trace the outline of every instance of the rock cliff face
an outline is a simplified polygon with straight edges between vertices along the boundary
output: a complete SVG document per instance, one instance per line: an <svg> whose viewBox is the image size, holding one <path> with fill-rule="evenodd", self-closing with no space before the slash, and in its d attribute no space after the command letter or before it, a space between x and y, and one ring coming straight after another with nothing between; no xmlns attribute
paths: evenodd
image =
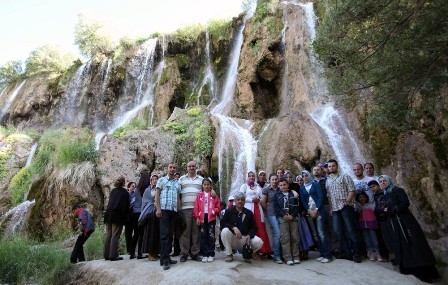
<svg viewBox="0 0 448 285"><path fill-rule="evenodd" d="M77 164L64 169L48 168L44 175L35 179L30 187L28 199L36 199L30 219L31 226L38 237L56 230L69 220L71 212L70 203L83 201L95 214L99 220L116 176L123 175L130 181L137 181L142 170L163 175L168 162L176 162L180 171L185 172L187 162L192 159L198 161L202 171L217 180L221 186L233 178L227 175L219 176L218 149L220 142L216 135L222 124L209 111L220 101L219 92L212 92L212 83L203 81L208 56L214 70L218 91L222 90L233 40L243 22L243 16L233 19L231 32L224 38L211 34L209 40L203 32L196 40L184 41L169 37L130 47L118 58L106 58L102 61L74 66L72 71L61 77L51 78L43 76L27 79L3 120L2 124L11 124L21 129L36 129L42 131L49 128L80 127L107 133L99 145L97 165ZM316 162L334 157L334 152L321 128L309 115L319 104L326 92L312 53L309 29L304 8L295 4L278 3L266 17L255 16L246 22L230 116L244 125L243 118L254 123L251 133L258 143L255 166L268 172L280 166L297 173L304 168L310 169ZM440 156L440 148L447 148L429 143L427 136L415 132L400 136L394 146L396 155L381 171L394 177L397 184L404 186L413 200L413 212L417 215L429 237L437 239L446 237L448 221L443 209L448 189L447 157ZM7 186L23 164L24 150L30 148L32 141L10 148L2 137L1 147L5 148L19 167L10 169L7 175L1 178L0 213L9 209ZM147 128L127 132L120 138L111 135L113 125L125 121L130 114L147 122ZM20 82L10 86L0 100L2 106ZM363 123L356 120L360 117L353 116L352 129L359 137L363 133L356 131ZM205 45L210 40L210 55L205 52ZM221 193L224 197L229 190L227 184ZM191 111L193 106L197 106L199 111Z"/></svg>

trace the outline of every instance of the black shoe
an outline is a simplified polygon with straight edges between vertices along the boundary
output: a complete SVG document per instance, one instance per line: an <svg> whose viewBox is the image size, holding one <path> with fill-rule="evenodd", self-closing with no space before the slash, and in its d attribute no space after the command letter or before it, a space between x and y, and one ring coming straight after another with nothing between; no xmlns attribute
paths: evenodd
<svg viewBox="0 0 448 285"><path fill-rule="evenodd" d="M175 260L170 259L169 263L172 264L177 264L177 261Z"/></svg>
<svg viewBox="0 0 448 285"><path fill-rule="evenodd" d="M186 255L181 255L180 260L180 262L186 262L188 258L188 256Z"/></svg>
<svg viewBox="0 0 448 285"><path fill-rule="evenodd" d="M123 260L123 257L120 256L115 258L110 258L110 261L116 261Z"/></svg>
<svg viewBox="0 0 448 285"><path fill-rule="evenodd" d="M202 262L202 258L198 255L194 255L190 257L192 258L191 259L195 261Z"/></svg>
<svg viewBox="0 0 448 285"><path fill-rule="evenodd" d="M167 263L163 265L163 270L167 270L170 269L170 263Z"/></svg>
<svg viewBox="0 0 448 285"><path fill-rule="evenodd" d="M137 259L141 259L148 258L148 255L139 255L138 254Z"/></svg>
<svg viewBox="0 0 448 285"><path fill-rule="evenodd" d="M361 263L361 257L359 256L354 256L353 259L354 262L357 263Z"/></svg>
<svg viewBox="0 0 448 285"><path fill-rule="evenodd" d="M131 255L130 254L130 259L135 259L136 258L135 254Z"/></svg>
<svg viewBox="0 0 448 285"><path fill-rule="evenodd" d="M181 256L180 255L180 253L174 252L174 253L170 255L173 257Z"/></svg>
<svg viewBox="0 0 448 285"><path fill-rule="evenodd" d="M78 262L75 260L71 260L69 261L73 264L76 264Z"/></svg>

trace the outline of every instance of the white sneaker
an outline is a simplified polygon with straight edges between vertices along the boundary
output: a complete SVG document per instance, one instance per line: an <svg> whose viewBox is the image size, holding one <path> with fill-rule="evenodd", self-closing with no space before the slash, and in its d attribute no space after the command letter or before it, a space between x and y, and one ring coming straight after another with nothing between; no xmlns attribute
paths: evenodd
<svg viewBox="0 0 448 285"><path fill-rule="evenodd" d="M323 257L320 257L316 258L316 261L320 262L325 258Z"/></svg>
<svg viewBox="0 0 448 285"><path fill-rule="evenodd" d="M291 261L287 261L287 265L292 265L290 266L294 265L294 262L290 260Z"/></svg>
<svg viewBox="0 0 448 285"><path fill-rule="evenodd" d="M208 258L204 256L202 259L202 262L205 263L208 261Z"/></svg>
<svg viewBox="0 0 448 285"><path fill-rule="evenodd" d="M329 263L330 261L330 260L326 258L322 258L320 262L323 263Z"/></svg>
<svg viewBox="0 0 448 285"><path fill-rule="evenodd" d="M213 262L214 261L214 257L210 256L207 258L207 262Z"/></svg>
<svg viewBox="0 0 448 285"><path fill-rule="evenodd" d="M292 262L295 264L300 264L300 260L298 259L296 259Z"/></svg>

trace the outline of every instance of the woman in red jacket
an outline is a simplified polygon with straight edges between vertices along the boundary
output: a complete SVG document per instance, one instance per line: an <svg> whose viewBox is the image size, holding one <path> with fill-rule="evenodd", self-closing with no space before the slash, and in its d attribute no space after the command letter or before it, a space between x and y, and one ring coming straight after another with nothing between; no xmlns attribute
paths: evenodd
<svg viewBox="0 0 448 285"><path fill-rule="evenodd" d="M210 178L205 178L202 183L202 187L203 191L198 194L194 203L194 207L193 214L194 218L196 218L197 224L200 228L201 240L201 250L203 254L202 262L213 262L215 254L215 244L216 240L215 235L216 218L220 213L220 200L216 194L214 198L211 193L212 186L212 182Z"/></svg>

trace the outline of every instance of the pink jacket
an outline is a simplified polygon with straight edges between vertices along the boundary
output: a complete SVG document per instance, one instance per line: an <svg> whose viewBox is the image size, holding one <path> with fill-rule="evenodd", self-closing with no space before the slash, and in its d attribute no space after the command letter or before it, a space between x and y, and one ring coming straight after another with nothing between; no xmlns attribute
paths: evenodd
<svg viewBox="0 0 448 285"><path fill-rule="evenodd" d="M216 195L213 199L211 192L209 192L208 199L208 220L209 222L215 220L216 220L216 216L220 214L220 200ZM198 217L200 220L201 224L204 223L204 200L205 196L204 193L206 192L200 192L197 196L195 201L194 204L193 217L197 219Z"/></svg>

